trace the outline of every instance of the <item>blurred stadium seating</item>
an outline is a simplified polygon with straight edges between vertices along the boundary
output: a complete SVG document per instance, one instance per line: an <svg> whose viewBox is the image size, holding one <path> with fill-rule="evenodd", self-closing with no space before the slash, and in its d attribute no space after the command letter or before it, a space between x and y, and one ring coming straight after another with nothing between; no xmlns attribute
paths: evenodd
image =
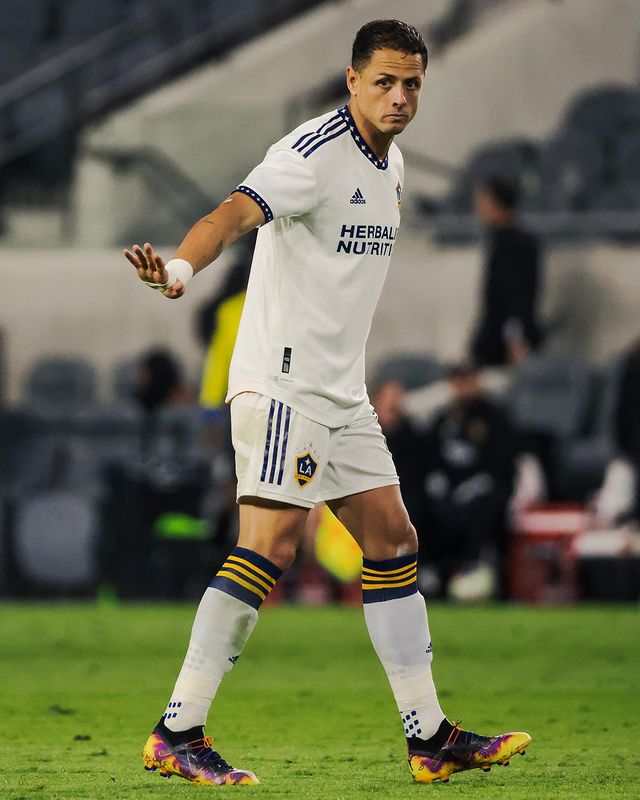
<svg viewBox="0 0 640 800"><path fill-rule="evenodd" d="M412 389L431 384L444 378L446 374L445 366L437 359L426 354L395 354L378 365L375 374L376 382L395 380L402 384L407 389Z"/></svg>
<svg viewBox="0 0 640 800"><path fill-rule="evenodd" d="M494 175L500 175L515 182L521 188L524 217L531 228L558 238L582 239L624 236L628 239L640 237L640 170L637 165L640 152L640 89L611 85L588 90L575 99L558 128L550 137L542 141L515 139L487 143L472 153L460 172L449 195L438 205L429 198L418 200L441 242L458 242L476 238L478 231L472 216L473 192L479 181ZM630 212L626 220L620 212Z"/></svg>
<svg viewBox="0 0 640 800"><path fill-rule="evenodd" d="M154 525L164 512L181 510L195 520L204 519L216 488L208 454L203 448L197 407L166 407L146 421L136 407L122 397L122 388L114 380L114 391L105 404L86 403L93 396L86 363L52 359L36 365L25 386L25 406L0 409L0 458L1 550L12 571L9 588L20 593L95 593L99 580L111 577L121 588L123 596L153 596L164 581L151 569L147 582L138 583L134 593L131 573L162 544L154 535ZM601 372L576 357L542 354L527 360L516 373L504 401L520 438L528 446L537 437L544 441L549 470L551 499L584 503L600 485L606 465L614 451L612 418L617 396L620 360L615 359ZM443 379L447 366L433 356L399 355L379 364L376 380L397 380L409 389ZM113 564L104 558L104 551L118 550L121 573L112 574ZM74 563L66 580L63 562ZM61 388L68 385L71 389L64 403ZM52 386L49 403L42 387ZM45 555L51 548L55 558Z"/></svg>
<svg viewBox="0 0 640 800"><path fill-rule="evenodd" d="M230 49L317 4L318 0L275 0L267 4L254 0L232 3L221 0L159 0L95 0L89 14L81 0L35 0L33 13L24 14L24 5L16 0L7 0L0 8L0 115L3 121L0 131L0 161L6 193L27 201L58 201L55 190L70 183L78 129L108 111L204 62L221 56Z"/></svg>

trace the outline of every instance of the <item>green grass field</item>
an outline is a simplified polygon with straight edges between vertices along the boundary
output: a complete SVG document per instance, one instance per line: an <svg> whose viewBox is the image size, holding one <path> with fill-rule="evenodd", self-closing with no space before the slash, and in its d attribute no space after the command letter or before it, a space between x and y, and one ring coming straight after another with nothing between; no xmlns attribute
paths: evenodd
<svg viewBox="0 0 640 800"><path fill-rule="evenodd" d="M196 787L175 777L168 781L142 769L140 752L146 736L164 709L186 646L193 610L191 606L4 605L0 606L0 743L0 796L5 800L96 798L185 798L213 792L250 793L255 797L330 800L414 798L420 795L457 798L640 798L640 614L636 608L592 607L559 610L495 607L465 609L434 605L429 612L435 650L434 672L445 711L482 733L524 728L535 737L526 758L516 757L509 767L454 776L448 785L422 786L412 785L406 768L402 728L383 672L370 647L360 610L333 608L267 608L236 669L228 676L211 714L209 728L219 749L231 763L254 770L262 780L260 787Z"/></svg>

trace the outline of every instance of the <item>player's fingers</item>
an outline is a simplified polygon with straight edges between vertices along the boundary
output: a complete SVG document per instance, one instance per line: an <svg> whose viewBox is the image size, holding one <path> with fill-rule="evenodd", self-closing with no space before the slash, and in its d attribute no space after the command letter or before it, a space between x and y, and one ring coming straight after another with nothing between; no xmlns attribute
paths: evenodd
<svg viewBox="0 0 640 800"><path fill-rule="evenodd" d="M148 264L146 255L143 249L138 245L134 245L133 248L134 253L137 257L139 262L139 269L148 269Z"/></svg>
<svg viewBox="0 0 640 800"><path fill-rule="evenodd" d="M150 269L155 269L155 254L153 248L150 243L146 242L144 246L144 252L147 263Z"/></svg>
<svg viewBox="0 0 640 800"><path fill-rule="evenodd" d="M168 277L166 270L162 272L152 271L147 272L147 277L150 282L157 284L162 284L167 283Z"/></svg>
<svg viewBox="0 0 640 800"><path fill-rule="evenodd" d="M169 277L163 259L157 254L153 256L154 275L156 273L159 277L157 282L162 283L166 282Z"/></svg>
<svg viewBox="0 0 640 800"><path fill-rule="evenodd" d="M136 261L136 265L138 269L144 268L146 263L145 257L144 259L140 246L136 244L134 244L129 251Z"/></svg>
<svg viewBox="0 0 640 800"><path fill-rule="evenodd" d="M149 264L147 255L138 245L134 245L132 249L135 251L130 261L136 267L139 278L145 282L156 283L164 283L167 279L167 274L165 269L160 272L156 271L156 264L155 259Z"/></svg>
<svg viewBox="0 0 640 800"><path fill-rule="evenodd" d="M137 257L127 249L124 249L122 252L126 259L137 269L139 268L139 261Z"/></svg>

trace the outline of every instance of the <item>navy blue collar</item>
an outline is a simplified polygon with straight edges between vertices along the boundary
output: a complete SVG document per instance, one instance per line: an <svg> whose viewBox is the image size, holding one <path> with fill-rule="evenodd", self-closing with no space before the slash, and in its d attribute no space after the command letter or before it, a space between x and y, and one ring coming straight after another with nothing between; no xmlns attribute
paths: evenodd
<svg viewBox="0 0 640 800"><path fill-rule="evenodd" d="M376 168L382 170L386 170L388 166L388 155L384 160L380 160L371 149L358 129L347 105L346 104L337 111L347 123L352 137L359 149Z"/></svg>

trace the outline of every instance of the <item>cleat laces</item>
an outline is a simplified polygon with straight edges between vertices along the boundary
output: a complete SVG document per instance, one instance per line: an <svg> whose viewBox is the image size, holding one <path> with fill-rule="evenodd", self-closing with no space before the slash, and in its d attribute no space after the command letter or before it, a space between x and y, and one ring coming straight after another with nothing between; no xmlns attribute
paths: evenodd
<svg viewBox="0 0 640 800"><path fill-rule="evenodd" d="M453 723L453 727L445 743L434 757L434 765L440 767L449 754L455 759L462 762L466 762L470 761L474 753L479 748L485 747L492 742L491 738L478 735L472 732L461 729L460 725L463 720L459 719Z"/></svg>
<svg viewBox="0 0 640 800"><path fill-rule="evenodd" d="M184 744L183 746L188 753L192 754L201 769L207 768L216 773L225 773L233 771L233 769L220 754L212 748L213 742L211 736L206 736L201 739L191 741Z"/></svg>

